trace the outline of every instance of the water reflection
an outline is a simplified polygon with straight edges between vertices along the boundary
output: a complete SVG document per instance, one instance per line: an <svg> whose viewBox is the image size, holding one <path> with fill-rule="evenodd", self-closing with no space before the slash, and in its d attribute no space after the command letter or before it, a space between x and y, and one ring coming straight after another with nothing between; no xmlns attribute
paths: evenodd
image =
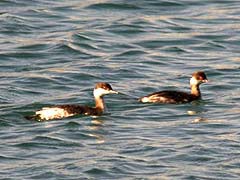
<svg viewBox="0 0 240 180"><path fill-rule="evenodd" d="M196 118L195 119L190 122L192 123L199 123L208 121L208 119L200 117Z"/></svg>
<svg viewBox="0 0 240 180"><path fill-rule="evenodd" d="M103 126L104 122L104 121L100 119L94 119L92 120L90 125L86 127L90 132L88 135L91 137L92 137L96 138L96 142L97 144L101 144L105 143L105 139L104 135L99 133L99 130L100 132Z"/></svg>
<svg viewBox="0 0 240 180"><path fill-rule="evenodd" d="M201 102L199 102L195 101L197 102L192 102L192 106L188 109L190 110L187 110L187 114L194 117L194 119L190 122L192 123L196 123L205 122L209 119L205 117L204 118L205 114L204 112L208 111L205 108L203 103Z"/></svg>

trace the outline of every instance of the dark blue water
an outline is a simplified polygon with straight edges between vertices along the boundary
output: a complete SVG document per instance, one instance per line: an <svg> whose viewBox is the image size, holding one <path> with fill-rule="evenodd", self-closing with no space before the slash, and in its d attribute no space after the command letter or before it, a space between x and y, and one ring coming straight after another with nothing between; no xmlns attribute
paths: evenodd
<svg viewBox="0 0 240 180"><path fill-rule="evenodd" d="M116 0L83 1L71 0L67 1L27 0L22 1L2 0L0 4L0 126L0 179L161 179L236 179L240 178L240 135L239 131L240 107L240 2L236 0L178 0L136 1ZM56 121L39 122L27 121L24 117L46 105L65 104L81 104L94 105L92 93L95 82L108 81L113 88L127 95L110 95L105 98L109 113L97 118L78 116ZM189 79L195 70L204 70L210 82L201 86L203 100L195 103L179 105L143 104L137 102L135 98L160 90L175 89L189 91Z"/></svg>

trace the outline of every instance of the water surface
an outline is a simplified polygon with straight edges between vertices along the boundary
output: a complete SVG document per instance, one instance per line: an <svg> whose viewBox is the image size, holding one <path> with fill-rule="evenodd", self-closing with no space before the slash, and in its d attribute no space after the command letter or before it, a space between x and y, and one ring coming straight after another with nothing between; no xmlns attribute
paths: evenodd
<svg viewBox="0 0 240 180"><path fill-rule="evenodd" d="M125 1L127 0L115 1L98 0L82 1L73 0L65 1L27 0L23 1L3 0L0 4L0 99L1 103L0 120L0 179L225 179L239 179L240 173L240 137L239 130L240 108L239 104L240 96L240 60L239 56L240 42L240 5L238 0L200 1L189 0ZM127 95L110 95L105 98L109 113L97 118L77 116L57 121L39 122L27 121L24 117L44 106L49 105L72 103L94 105L92 91L95 83L101 81L110 82L113 88ZM203 100L189 104L179 105L141 104L134 99L155 91L169 89L178 89L189 91L189 79L195 70L204 70L211 82L201 86Z"/></svg>

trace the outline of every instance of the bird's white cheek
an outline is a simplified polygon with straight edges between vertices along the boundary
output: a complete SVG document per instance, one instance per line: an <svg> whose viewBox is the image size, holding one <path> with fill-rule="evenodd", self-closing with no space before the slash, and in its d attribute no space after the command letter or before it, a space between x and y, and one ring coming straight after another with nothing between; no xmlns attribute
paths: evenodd
<svg viewBox="0 0 240 180"><path fill-rule="evenodd" d="M190 84L193 85L195 85L199 84L199 81L193 77L190 79Z"/></svg>
<svg viewBox="0 0 240 180"><path fill-rule="evenodd" d="M101 88L97 89L94 89L94 94L93 92L94 96L95 97L100 97L104 95L110 93L108 91Z"/></svg>

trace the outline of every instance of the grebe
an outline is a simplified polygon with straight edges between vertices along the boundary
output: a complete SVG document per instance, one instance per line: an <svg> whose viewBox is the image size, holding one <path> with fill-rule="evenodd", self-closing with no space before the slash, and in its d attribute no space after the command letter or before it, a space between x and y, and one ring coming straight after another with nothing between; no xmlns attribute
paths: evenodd
<svg viewBox="0 0 240 180"><path fill-rule="evenodd" d="M103 114L105 109L105 105L104 101L103 96L109 94L118 94L118 92L113 90L110 84L102 82L98 83L97 83L95 87L93 92L96 104L95 107L84 106L80 105L58 105L51 107L45 107L35 113L36 114L32 116L28 116L25 118L32 120L44 120L61 119L61 118L73 116L78 114L89 115L98 116Z"/></svg>
<svg viewBox="0 0 240 180"><path fill-rule="evenodd" d="M145 102L156 103L166 103L171 104L186 103L191 102L195 100L197 100L201 98L201 94L199 86L200 84L208 82L208 80L204 72L200 71L193 73L191 78L190 81L191 93L182 92L178 91L164 91L156 92L140 98L139 101L145 103Z"/></svg>

